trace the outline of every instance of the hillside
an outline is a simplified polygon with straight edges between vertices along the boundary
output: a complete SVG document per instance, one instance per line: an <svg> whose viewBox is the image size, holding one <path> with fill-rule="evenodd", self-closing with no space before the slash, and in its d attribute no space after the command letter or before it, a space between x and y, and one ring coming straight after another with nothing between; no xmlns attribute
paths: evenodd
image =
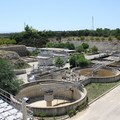
<svg viewBox="0 0 120 120"><path fill-rule="evenodd" d="M0 50L0 58L3 58L9 60L13 66L14 69L23 69L27 67L29 67L29 66L26 62L22 60L20 56L15 52L11 51L8 51Z"/></svg>

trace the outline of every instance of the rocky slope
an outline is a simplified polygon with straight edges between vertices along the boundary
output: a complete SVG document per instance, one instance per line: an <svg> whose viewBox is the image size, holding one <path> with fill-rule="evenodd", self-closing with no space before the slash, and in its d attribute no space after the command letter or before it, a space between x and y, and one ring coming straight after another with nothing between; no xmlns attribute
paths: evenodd
<svg viewBox="0 0 120 120"><path fill-rule="evenodd" d="M29 67L29 65L23 60L22 59L16 52L10 51L0 50L0 58L2 58L6 59L10 61L14 68L15 69L23 69L27 67Z"/></svg>

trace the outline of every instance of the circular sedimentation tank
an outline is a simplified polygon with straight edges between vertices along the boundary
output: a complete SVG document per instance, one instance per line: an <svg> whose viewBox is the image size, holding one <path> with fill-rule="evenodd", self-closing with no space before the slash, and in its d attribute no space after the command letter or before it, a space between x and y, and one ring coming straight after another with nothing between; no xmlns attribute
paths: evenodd
<svg viewBox="0 0 120 120"><path fill-rule="evenodd" d="M84 80L82 81L85 81L85 84L83 83L85 85L91 83L91 82L100 83L114 82L120 80L120 71L116 69L108 67L102 67L98 69L94 68L87 68L74 70L76 71L74 72L80 76L78 77L85 76L88 78Z"/></svg>
<svg viewBox="0 0 120 120"><path fill-rule="evenodd" d="M30 83L24 84L21 90L16 96L17 99L23 99L21 98L26 97L30 100L28 100L28 105L26 106L30 107L33 112L33 114L37 116L40 112L42 112L46 113L46 116L61 115L65 114L70 110L71 110L75 109L79 107L85 102L86 102L87 98L87 93L85 88L80 84L75 84L71 82L60 81L54 80L46 80L42 81L32 82Z"/></svg>
<svg viewBox="0 0 120 120"><path fill-rule="evenodd" d="M116 72L114 71L112 71L112 69L101 68L97 70L93 71L95 70L92 68L87 68L85 69L81 69L80 72L81 75L89 76L93 76L94 78L94 76L99 77L109 77L117 75L116 74ZM95 72L95 73L94 74L94 72Z"/></svg>

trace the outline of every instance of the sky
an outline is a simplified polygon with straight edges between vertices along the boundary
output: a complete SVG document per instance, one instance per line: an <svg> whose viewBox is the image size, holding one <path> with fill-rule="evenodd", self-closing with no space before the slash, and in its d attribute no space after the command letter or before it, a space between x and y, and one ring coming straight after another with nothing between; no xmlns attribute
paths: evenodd
<svg viewBox="0 0 120 120"><path fill-rule="evenodd" d="M113 29L120 28L120 0L1 0L0 3L0 33L11 32L20 32L24 30L24 25L28 25L40 31L44 30L63 31L72 30L93 29L92 24L92 15L94 19L94 29L99 28L106 28Z"/></svg>

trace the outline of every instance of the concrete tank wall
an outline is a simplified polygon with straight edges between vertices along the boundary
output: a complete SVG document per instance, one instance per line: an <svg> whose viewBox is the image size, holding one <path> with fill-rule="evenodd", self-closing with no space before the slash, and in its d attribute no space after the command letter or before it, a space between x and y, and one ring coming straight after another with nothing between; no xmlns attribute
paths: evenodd
<svg viewBox="0 0 120 120"><path fill-rule="evenodd" d="M83 91L78 90L80 89L72 88L73 92L73 96L71 91L71 90L67 92L66 93L66 98L71 99L73 97L73 98L75 101L71 103L69 103L65 105L60 106L44 107L46 108L40 107L42 108L35 107L31 107L32 112L33 110L34 115L38 115L40 112L44 112L48 115L46 116L61 115L65 114L70 110L76 109L79 106L85 102L86 102L87 98L87 93L86 89L83 89ZM42 96L44 95L44 91L40 91L40 82L42 81L38 81L36 82L30 83L23 85L23 89L20 91L16 97L17 99L18 97L18 99L23 97L25 96L29 98L33 98L38 96ZM58 91L59 92L54 92L55 96L59 95L58 94L62 97L64 97L64 92ZM43 84L43 88L51 86L49 85L51 84L45 85ZM63 83L59 81L54 81L57 83L55 84L57 84L61 83L59 84ZM70 83L71 84L73 83L67 82L63 84L65 84L67 83L68 84ZM28 106L29 108L29 105Z"/></svg>
<svg viewBox="0 0 120 120"><path fill-rule="evenodd" d="M82 84L86 86L87 85L91 83L106 83L115 82L120 80L120 71L116 69L112 68L103 68L106 69L113 71L116 75L115 75L108 77L98 77L92 76L94 77L89 77L86 79L81 81ZM89 68L87 69L91 69L93 68Z"/></svg>
<svg viewBox="0 0 120 120"><path fill-rule="evenodd" d="M54 87L54 84L52 86L50 83L46 85L41 85L40 87L40 84L36 84L29 86L28 86L24 88L17 94L16 98L19 98L20 99L24 97L33 98L42 96L43 98L44 94L44 91L47 89ZM55 86L56 86L56 90L54 90L54 95L57 96L59 95L59 97L64 97L64 96L69 99L71 99L78 100L81 96L81 95L78 89L74 88L73 87L71 91L71 88L66 90L66 88L57 89L57 83Z"/></svg>
<svg viewBox="0 0 120 120"><path fill-rule="evenodd" d="M38 113L43 112L47 113L47 116L54 116L66 114L67 112L71 110L75 110L78 106L80 106L87 101L87 92L84 92L84 96L80 97L82 98L74 102L72 102L72 103L65 106L51 107L43 108L39 108L33 107L31 108L34 114L34 115L38 115Z"/></svg>

